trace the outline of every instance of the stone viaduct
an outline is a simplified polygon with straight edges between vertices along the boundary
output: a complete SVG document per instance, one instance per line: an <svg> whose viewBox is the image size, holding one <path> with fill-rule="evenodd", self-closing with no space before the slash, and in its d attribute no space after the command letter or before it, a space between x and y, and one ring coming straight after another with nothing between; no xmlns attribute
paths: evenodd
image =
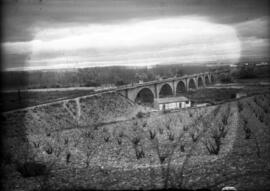
<svg viewBox="0 0 270 191"><path fill-rule="evenodd" d="M140 84L124 86L117 88L117 91L125 97L135 102L139 99L149 99L156 99L164 97L177 96L184 92L191 91L208 86L208 85L213 84L218 77L219 74L223 73L227 73L229 71L218 71L214 72L208 72L190 75L186 75L181 77L177 77L159 80L154 81L146 82Z"/></svg>

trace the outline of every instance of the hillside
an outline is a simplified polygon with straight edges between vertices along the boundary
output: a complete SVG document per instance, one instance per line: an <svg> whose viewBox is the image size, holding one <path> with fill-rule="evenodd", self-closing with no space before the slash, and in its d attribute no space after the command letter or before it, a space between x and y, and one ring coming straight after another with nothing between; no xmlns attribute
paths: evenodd
<svg viewBox="0 0 270 191"><path fill-rule="evenodd" d="M250 97L214 106L192 109L187 109L165 114L157 112L137 112L145 108L134 105L124 98L116 94L107 94L100 96L87 98L75 99L58 104L35 108L30 110L6 114L1 117L5 120L3 133L5 163L1 166L5 172L4 187L8 190L14 190L18 188L28 190L49 188L62 189L130 189L181 188L197 189L205 187L213 189L217 189L225 185L233 185L241 190L264 190L270 188L269 181L270 164L268 160L270 155L270 131L269 127L270 119L269 113L270 95L266 94ZM47 173L33 174L25 173L29 163L34 166L42 164Z"/></svg>

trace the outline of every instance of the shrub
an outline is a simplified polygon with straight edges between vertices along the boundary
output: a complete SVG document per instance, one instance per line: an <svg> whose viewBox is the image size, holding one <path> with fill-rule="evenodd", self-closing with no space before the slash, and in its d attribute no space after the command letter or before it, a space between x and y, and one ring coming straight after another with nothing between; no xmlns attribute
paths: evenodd
<svg viewBox="0 0 270 191"><path fill-rule="evenodd" d="M87 131L89 132L85 132L84 136L87 138L95 139L94 138L94 136L91 131Z"/></svg>
<svg viewBox="0 0 270 191"><path fill-rule="evenodd" d="M174 139L174 135L170 130L167 134L170 141L173 141Z"/></svg>
<svg viewBox="0 0 270 191"><path fill-rule="evenodd" d="M243 109L243 105L239 100L238 105L239 111L240 113Z"/></svg>
<svg viewBox="0 0 270 191"><path fill-rule="evenodd" d="M94 125L94 130L98 130L98 125Z"/></svg>
<svg viewBox="0 0 270 191"><path fill-rule="evenodd" d="M69 163L70 161L71 153L69 151L66 156L66 163Z"/></svg>
<svg viewBox="0 0 270 191"><path fill-rule="evenodd" d="M117 149L116 152L117 155L120 155L121 151L121 147L120 149Z"/></svg>
<svg viewBox="0 0 270 191"><path fill-rule="evenodd" d="M119 136L117 139L118 145L121 145L122 144L122 140Z"/></svg>
<svg viewBox="0 0 270 191"><path fill-rule="evenodd" d="M212 140L207 139L207 140L203 142L207 149L209 153L209 154L213 154L217 155L219 153L221 144L221 139L223 135L223 133L217 129L213 129L211 133L211 136Z"/></svg>
<svg viewBox="0 0 270 191"><path fill-rule="evenodd" d="M132 139L132 143L136 146L138 145L140 141L140 137L137 136Z"/></svg>
<svg viewBox="0 0 270 191"><path fill-rule="evenodd" d="M168 153L166 154L161 154L158 156L159 158L160 163L163 164L165 160L169 155Z"/></svg>
<svg viewBox="0 0 270 191"><path fill-rule="evenodd" d="M151 129L149 129L150 139L154 139L156 135L156 131Z"/></svg>
<svg viewBox="0 0 270 191"><path fill-rule="evenodd" d="M166 127L169 131L170 129L170 123L168 123L167 125L166 123Z"/></svg>
<svg viewBox="0 0 270 191"><path fill-rule="evenodd" d="M195 142L196 142L198 138L198 133L195 131L191 132L190 131L190 135L194 143Z"/></svg>
<svg viewBox="0 0 270 191"><path fill-rule="evenodd" d="M245 119L243 119L244 125L247 125L248 121Z"/></svg>
<svg viewBox="0 0 270 191"><path fill-rule="evenodd" d="M250 128L246 127L244 128L245 134L245 139L250 139L251 133L251 132Z"/></svg>
<svg viewBox="0 0 270 191"><path fill-rule="evenodd" d="M33 144L35 148L39 148L40 144L40 142L33 142Z"/></svg>
<svg viewBox="0 0 270 191"><path fill-rule="evenodd" d="M253 98L255 99L253 99L256 104L258 105L258 101L256 97Z"/></svg>
<svg viewBox="0 0 270 191"><path fill-rule="evenodd" d="M217 141L213 142L208 140L204 142L204 144L206 147L209 153L209 154L213 154L218 155L220 148L220 142L215 142Z"/></svg>
<svg viewBox="0 0 270 191"><path fill-rule="evenodd" d="M64 139L64 144L67 145L69 141L69 139L67 138Z"/></svg>
<svg viewBox="0 0 270 191"><path fill-rule="evenodd" d="M146 127L147 126L147 122L144 122L143 125L143 127Z"/></svg>
<svg viewBox="0 0 270 191"><path fill-rule="evenodd" d="M268 108L267 107L263 107L264 112L267 113L268 113Z"/></svg>
<svg viewBox="0 0 270 191"><path fill-rule="evenodd" d="M214 116L215 117L216 117L218 113L221 106L219 106L221 105L217 106L213 112Z"/></svg>
<svg viewBox="0 0 270 191"><path fill-rule="evenodd" d="M138 118L143 118L144 117L144 113L140 111L139 111L136 116Z"/></svg>
<svg viewBox="0 0 270 191"><path fill-rule="evenodd" d="M104 137L104 141L107 142L109 141L110 137L111 136L107 135L105 136Z"/></svg>
<svg viewBox="0 0 270 191"><path fill-rule="evenodd" d="M136 158L139 159L146 157L145 156L144 150L140 147L136 147L135 151L136 155Z"/></svg>
<svg viewBox="0 0 270 191"><path fill-rule="evenodd" d="M245 139L249 139L251 135L251 131L250 128L247 127L247 123L248 123L247 119L243 119L243 124L244 122L243 127L243 129L245 133Z"/></svg>
<svg viewBox="0 0 270 191"><path fill-rule="evenodd" d="M163 130L164 132L163 128L159 128L159 133L162 134L163 134Z"/></svg>
<svg viewBox="0 0 270 191"><path fill-rule="evenodd" d="M219 135L220 133L219 137L220 136L223 138L225 138L226 134L227 134L228 130L229 129L225 128L225 125L219 124L219 128L218 126L219 130Z"/></svg>
<svg viewBox="0 0 270 191"><path fill-rule="evenodd" d="M53 150L52 146L48 145L45 147L45 152L48 154L52 154Z"/></svg>
<svg viewBox="0 0 270 191"><path fill-rule="evenodd" d="M263 124L264 120L264 115L260 114L262 115L259 115L259 119L261 123L262 122Z"/></svg>
<svg viewBox="0 0 270 191"><path fill-rule="evenodd" d="M185 145L183 144L181 144L180 147L181 152L185 152Z"/></svg>
<svg viewBox="0 0 270 191"><path fill-rule="evenodd" d="M220 139L216 139L212 140L207 139L207 140L203 142L207 149L210 155L213 154L217 155L219 153L220 147Z"/></svg>
<svg viewBox="0 0 270 191"><path fill-rule="evenodd" d="M22 164L18 163L16 167L17 171L20 172L23 177L34 177L44 175L47 173L47 169L46 165L40 163L34 162L26 162Z"/></svg>
<svg viewBox="0 0 270 191"><path fill-rule="evenodd" d="M188 131L188 126L183 126L183 131Z"/></svg>
<svg viewBox="0 0 270 191"><path fill-rule="evenodd" d="M122 131L121 130L118 136L122 138L124 136L124 132Z"/></svg>
<svg viewBox="0 0 270 191"><path fill-rule="evenodd" d="M222 121L223 125L227 125L228 123L228 116L224 115L222 118Z"/></svg>

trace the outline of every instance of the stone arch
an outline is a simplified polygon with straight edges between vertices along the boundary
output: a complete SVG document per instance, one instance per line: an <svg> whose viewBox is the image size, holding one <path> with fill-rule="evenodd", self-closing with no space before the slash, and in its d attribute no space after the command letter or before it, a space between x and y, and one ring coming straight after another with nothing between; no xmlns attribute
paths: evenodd
<svg viewBox="0 0 270 191"><path fill-rule="evenodd" d="M176 89L176 95L178 95L186 91L186 86L184 82L183 81L179 81L177 84Z"/></svg>
<svg viewBox="0 0 270 191"><path fill-rule="evenodd" d="M198 77L198 87L203 87L204 85L204 83L202 77L200 77L202 76Z"/></svg>
<svg viewBox="0 0 270 191"><path fill-rule="evenodd" d="M171 86L167 83L166 83L162 85L159 92L159 96L160 98L173 96L173 90Z"/></svg>
<svg viewBox="0 0 270 191"><path fill-rule="evenodd" d="M206 75L205 78L205 84L208 85L210 84L210 80L208 75Z"/></svg>
<svg viewBox="0 0 270 191"><path fill-rule="evenodd" d="M191 78L188 83L188 89L196 89L196 83L194 79L192 78Z"/></svg>
<svg viewBox="0 0 270 191"><path fill-rule="evenodd" d="M139 104L150 106L153 106L154 102L154 96L155 98L154 94L150 88L144 87L146 88L141 88L143 89L139 90L135 98L135 102Z"/></svg>

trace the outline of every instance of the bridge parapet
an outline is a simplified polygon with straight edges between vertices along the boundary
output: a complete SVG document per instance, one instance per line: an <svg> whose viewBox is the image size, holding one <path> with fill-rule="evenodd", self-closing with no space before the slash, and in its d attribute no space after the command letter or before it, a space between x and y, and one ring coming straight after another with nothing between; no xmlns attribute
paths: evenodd
<svg viewBox="0 0 270 191"><path fill-rule="evenodd" d="M173 81L187 80L186 79L198 77L208 75L222 73L225 71L221 71L219 72L207 72L196 74L189 75L185 75L180 77L174 77L161 80L157 80L141 83L143 84L127 85L120 86L116 89L118 90L121 90L129 88L129 89L145 86L153 84L161 84Z"/></svg>
<svg viewBox="0 0 270 191"><path fill-rule="evenodd" d="M173 96L177 95L178 89L177 91L178 86L178 83L183 82L185 91L189 91L190 90L190 86L192 86L192 89L195 89L204 87L212 82L213 82L214 78L215 75L226 72L229 72L229 70L223 70L221 71L207 72L189 75L185 75L180 77L174 77L161 80L156 80L133 85L127 85L121 86L115 89L115 91L117 91L126 97L132 100L133 101L135 101L138 94L145 89L151 90L147 93L152 92L153 99L154 98L159 98L160 90L161 92L162 87L166 85L166 84L170 86L171 89L170 92L173 92ZM200 84L198 84L199 82L200 80Z"/></svg>

